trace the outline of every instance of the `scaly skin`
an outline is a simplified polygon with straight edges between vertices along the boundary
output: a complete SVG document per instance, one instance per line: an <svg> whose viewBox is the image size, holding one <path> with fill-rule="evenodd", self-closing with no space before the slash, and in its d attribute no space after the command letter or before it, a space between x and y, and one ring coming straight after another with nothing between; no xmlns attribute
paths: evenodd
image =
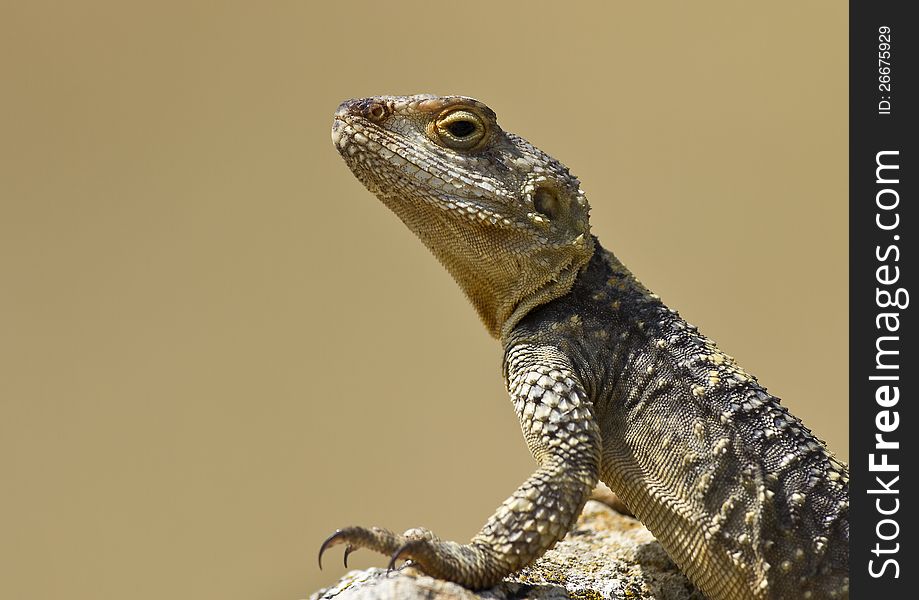
<svg viewBox="0 0 919 600"><path fill-rule="evenodd" d="M387 96L344 102L335 115L332 140L354 174L404 221L444 264L473 303L489 332L503 342L505 380L527 442L540 467L497 511L468 545L442 541L421 528L400 535L378 528L349 527L335 532L320 549L345 543L346 553L361 546L391 555L391 563L408 558L428 574L477 589L489 587L540 556L568 532L598 479L606 483L651 531L690 579L712 600L751 598L848 598L848 471L807 428L729 357L652 294L590 234L587 201L577 180L563 165L497 125L494 113L480 102L465 97Z"/></svg>

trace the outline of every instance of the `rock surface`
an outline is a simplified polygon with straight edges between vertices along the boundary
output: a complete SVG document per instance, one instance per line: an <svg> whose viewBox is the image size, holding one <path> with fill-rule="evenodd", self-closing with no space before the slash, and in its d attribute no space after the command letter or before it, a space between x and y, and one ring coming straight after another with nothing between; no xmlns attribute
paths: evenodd
<svg viewBox="0 0 919 600"><path fill-rule="evenodd" d="M428 577L409 566L390 573L378 568L350 572L333 586L316 592L309 600L387 600L391 599L422 600L516 600L611 599L704 600L703 596L680 572L648 530L633 518L625 516L598 502L589 500L575 528L564 540L529 567L506 579L495 588L474 592L452 583Z"/></svg>

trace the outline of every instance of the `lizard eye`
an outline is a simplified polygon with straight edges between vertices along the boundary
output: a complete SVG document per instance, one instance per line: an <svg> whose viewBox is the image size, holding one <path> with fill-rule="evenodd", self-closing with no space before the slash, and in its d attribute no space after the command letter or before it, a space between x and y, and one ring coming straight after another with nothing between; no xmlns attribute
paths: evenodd
<svg viewBox="0 0 919 600"><path fill-rule="evenodd" d="M444 146L454 149L463 150L468 150L476 147L486 137L486 125L480 116L471 111L459 109L448 113L439 117L435 124L435 130L439 139Z"/></svg>

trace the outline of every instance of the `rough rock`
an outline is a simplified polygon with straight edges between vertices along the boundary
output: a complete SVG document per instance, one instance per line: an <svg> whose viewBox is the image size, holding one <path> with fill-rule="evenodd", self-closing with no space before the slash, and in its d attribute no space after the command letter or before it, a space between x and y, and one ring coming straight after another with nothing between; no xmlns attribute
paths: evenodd
<svg viewBox="0 0 919 600"><path fill-rule="evenodd" d="M598 502L589 500L573 531L561 542L531 566L508 578L494 588L474 592L452 583L428 577L410 565L389 573L384 569L374 568L362 571L351 571L334 585L313 594L309 600L387 600L391 599L422 600L558 600L567 599L590 600L609 599L704 600L703 596L680 572L648 530L633 518L625 516Z"/></svg>

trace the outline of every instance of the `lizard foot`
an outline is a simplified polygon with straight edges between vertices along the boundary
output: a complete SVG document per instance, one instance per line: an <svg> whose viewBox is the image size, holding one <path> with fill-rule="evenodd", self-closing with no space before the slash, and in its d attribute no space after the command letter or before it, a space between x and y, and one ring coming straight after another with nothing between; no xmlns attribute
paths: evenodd
<svg viewBox="0 0 919 600"><path fill-rule="evenodd" d="M367 548L390 556L389 569L393 569L398 561L404 559L414 559L431 553L435 544L442 543L433 533L426 529L420 528L411 529L400 535L385 529L379 528L349 527L337 530L322 543L319 553L319 567L322 568L322 557L326 550L334 546L345 544L344 563L347 567L347 558L351 553L360 548Z"/></svg>
<svg viewBox="0 0 919 600"><path fill-rule="evenodd" d="M411 529L400 535L382 528L349 527L337 530L322 543L319 552L319 565L322 569L322 555L332 546L345 545L345 567L348 555L360 548L370 549L390 557L388 569L392 570L400 560L411 560L413 565L430 576L453 581L467 587L482 588L495 584L508 569L496 568L495 561L488 548L473 543L466 545L441 540L430 531L423 528Z"/></svg>

